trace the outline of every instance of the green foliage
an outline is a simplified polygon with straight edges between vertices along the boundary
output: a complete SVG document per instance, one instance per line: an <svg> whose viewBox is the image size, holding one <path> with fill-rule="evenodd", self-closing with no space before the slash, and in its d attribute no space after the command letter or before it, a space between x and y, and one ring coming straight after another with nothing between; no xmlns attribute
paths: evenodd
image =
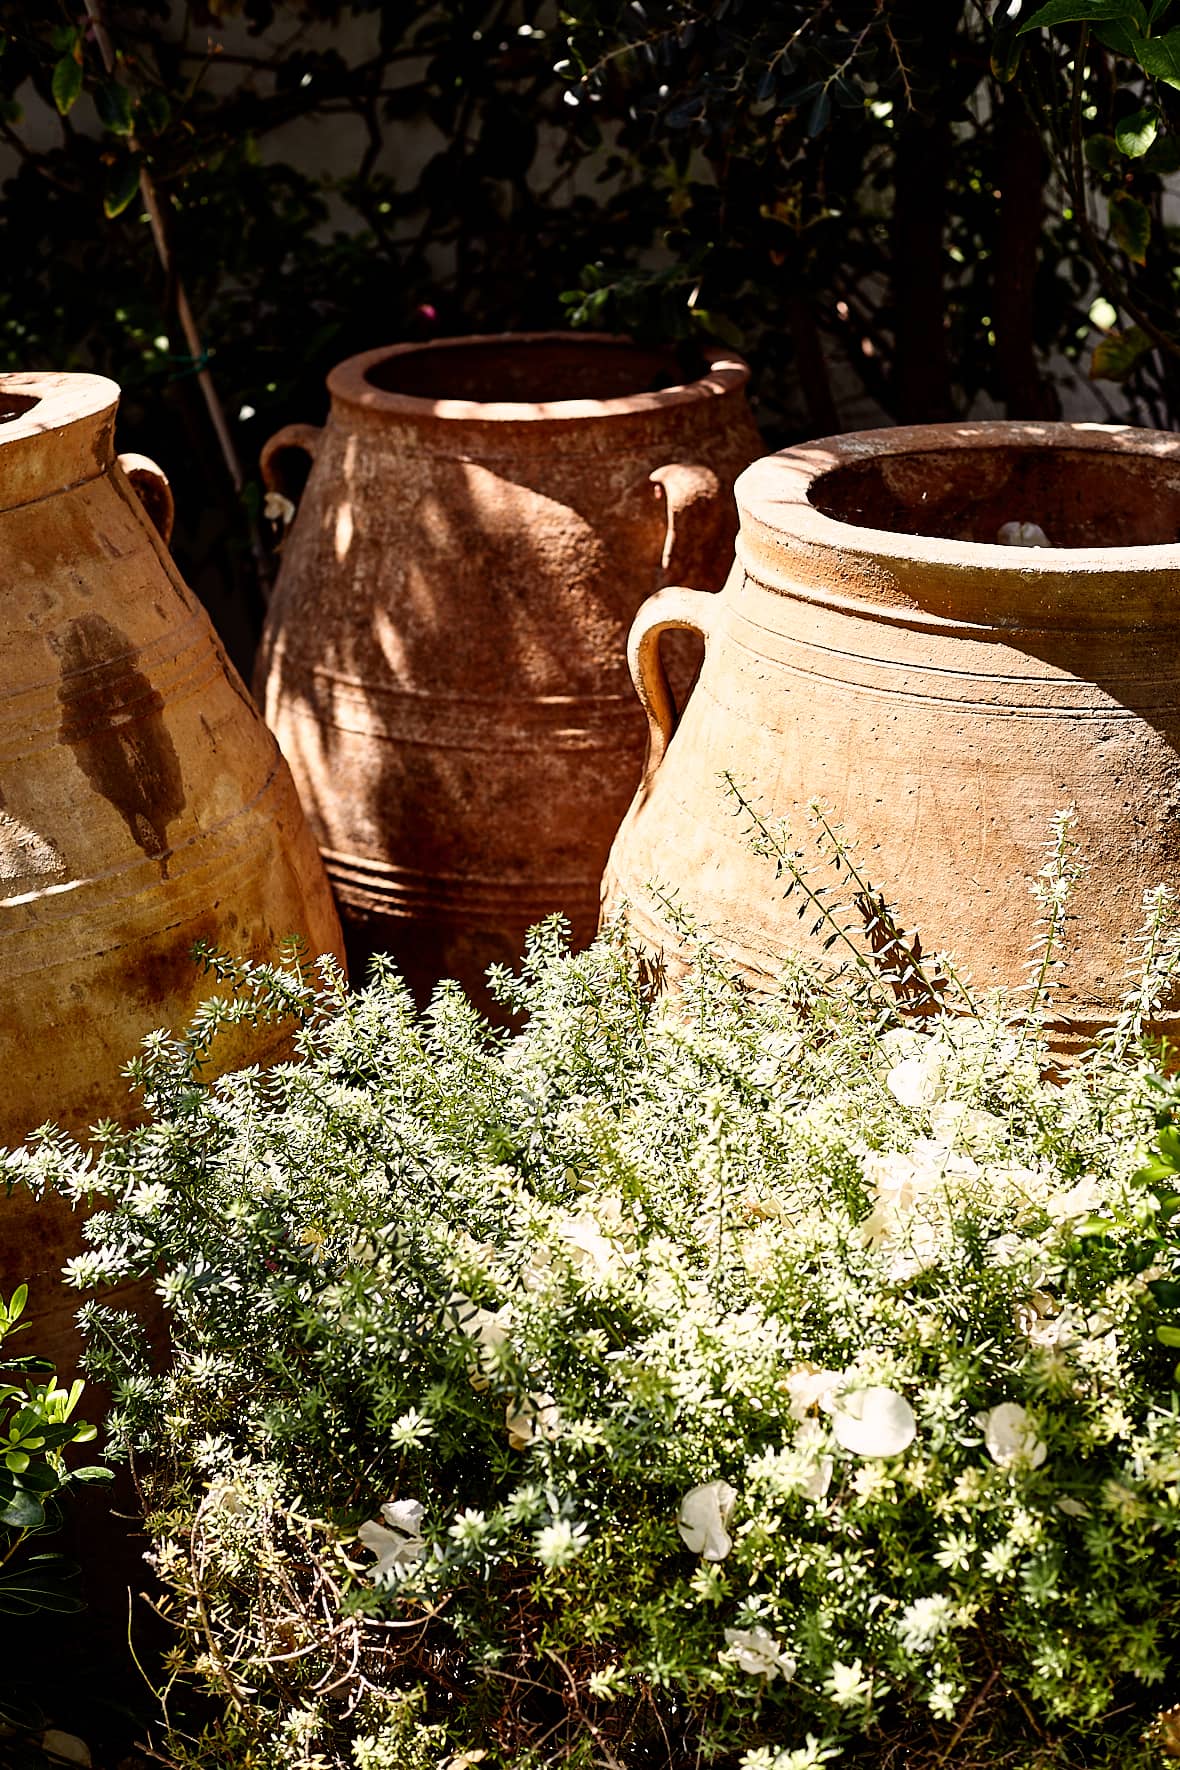
<svg viewBox="0 0 1180 1770"><path fill-rule="evenodd" d="M727 978L703 941L681 996L657 1000L619 936L571 958L556 923L535 930L520 979L497 973L496 989L527 1021L517 1038L489 1029L452 985L421 1016L384 960L366 990L348 995L331 966L258 968L207 955L224 989L184 1040L152 1039L136 1066L145 1118L85 1149L47 1132L5 1159L6 1178L99 1202L71 1278L81 1288L153 1272L171 1324L163 1372L130 1317L97 1300L85 1304L93 1369L115 1390L112 1430L138 1462L156 1563L180 1637L171 1665L216 1698L187 1721L174 1683L168 1748L176 1764L380 1769L575 1766L812 1770L823 1762L985 1765L1013 1770L1141 1770L1160 1761L1161 1713L1180 1693L1180 1407L1167 1344L1180 1278L1174 1179L1180 1144L1145 1035L1180 966L1175 899L1159 891L1147 901L1140 973L1114 1029L1062 1079L1052 1083L1035 1016L1049 1007L1075 856L1066 814L1048 844L1028 992L940 1013L953 973L899 943L895 920L836 827L816 809L820 852L840 862L835 896L812 877L788 831L757 824L754 834L791 890L844 934L863 921L866 952L834 979L789 966L778 994L758 1001ZM299 1060L201 1083L201 1053L223 1017L294 1014Z"/></svg>
<svg viewBox="0 0 1180 1770"><path fill-rule="evenodd" d="M74 1589L78 1568L60 1554L40 1552L35 1543L59 1525L58 1496L69 1481L109 1480L111 1471L101 1466L66 1467L63 1454L68 1445L90 1442L96 1435L95 1427L72 1418L84 1386L79 1379L68 1390L55 1386L53 1366L35 1356L12 1356L3 1351L5 1340L22 1330L28 1291L22 1284L6 1304L0 1296L0 1614L20 1616L39 1611L68 1612L82 1608Z"/></svg>

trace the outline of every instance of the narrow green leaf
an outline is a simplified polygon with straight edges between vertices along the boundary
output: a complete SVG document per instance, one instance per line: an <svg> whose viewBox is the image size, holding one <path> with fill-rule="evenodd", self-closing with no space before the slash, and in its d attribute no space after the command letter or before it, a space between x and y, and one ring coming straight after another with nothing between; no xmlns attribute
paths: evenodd
<svg viewBox="0 0 1180 1770"><path fill-rule="evenodd" d="M117 82L111 81L100 86L95 93L96 109L105 128L118 135L128 135L132 128L132 94L128 88Z"/></svg>
<svg viewBox="0 0 1180 1770"><path fill-rule="evenodd" d="M51 84L52 96L58 112L64 116L70 111L81 92L83 80L83 71L79 62L71 55L65 55L54 66Z"/></svg>
<svg viewBox="0 0 1180 1770"><path fill-rule="evenodd" d="M1040 28L1047 28L1059 25L1111 20L1130 20L1142 34L1149 28L1146 13L1140 0L1047 0L1046 4L1041 7L1019 26L1019 35Z"/></svg>
<svg viewBox="0 0 1180 1770"><path fill-rule="evenodd" d="M153 88L144 93L140 98L136 107L136 122L143 133L157 135L163 132L169 125L172 115L171 105L167 97L162 91Z"/></svg>
<svg viewBox="0 0 1180 1770"><path fill-rule="evenodd" d="M1161 1344L1173 1348L1180 1348L1180 1326L1169 1325L1157 1327L1157 1338Z"/></svg>
<svg viewBox="0 0 1180 1770"><path fill-rule="evenodd" d="M1142 158L1152 146L1158 133L1159 121L1157 112L1151 108L1144 108L1121 120L1115 127L1115 139L1122 154L1133 159Z"/></svg>
<svg viewBox="0 0 1180 1770"><path fill-rule="evenodd" d="M115 1471L100 1465L86 1465L70 1471L70 1480L86 1483L95 1483L113 1480Z"/></svg>
<svg viewBox="0 0 1180 1770"><path fill-rule="evenodd" d="M135 197L138 187L138 168L135 161L130 159L122 162L113 169L104 194L103 207L106 216L113 219L123 212Z"/></svg>
<svg viewBox="0 0 1180 1770"><path fill-rule="evenodd" d="M1144 264L1151 237L1151 215L1145 204L1128 193L1121 192L1111 196L1109 208L1112 234L1116 243L1133 263Z"/></svg>
<svg viewBox="0 0 1180 1770"><path fill-rule="evenodd" d="M1024 46L1019 33L1010 28L1001 28L994 33L990 55L990 66L994 78L1002 84L1009 83L1017 73Z"/></svg>

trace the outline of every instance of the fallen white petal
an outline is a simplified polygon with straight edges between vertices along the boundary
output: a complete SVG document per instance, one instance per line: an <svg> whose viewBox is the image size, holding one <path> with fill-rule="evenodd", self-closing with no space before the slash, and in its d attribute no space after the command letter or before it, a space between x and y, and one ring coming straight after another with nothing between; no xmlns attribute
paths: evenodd
<svg viewBox="0 0 1180 1770"><path fill-rule="evenodd" d="M838 1443L854 1454L869 1458L887 1458L902 1454L912 1443L917 1431L916 1416L904 1397L882 1385L843 1394L832 1413L832 1429Z"/></svg>
<svg viewBox="0 0 1180 1770"><path fill-rule="evenodd" d="M737 1498L735 1490L724 1481L719 1480L695 1487L687 1492L681 1502L677 1519L679 1533L688 1548L708 1561L718 1562L724 1560L733 1548L732 1539L725 1528Z"/></svg>

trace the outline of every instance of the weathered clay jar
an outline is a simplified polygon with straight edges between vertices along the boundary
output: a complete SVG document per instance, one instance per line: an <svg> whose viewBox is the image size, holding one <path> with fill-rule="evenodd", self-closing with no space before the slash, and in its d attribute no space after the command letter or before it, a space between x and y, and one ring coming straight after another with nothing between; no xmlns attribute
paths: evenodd
<svg viewBox="0 0 1180 1770"><path fill-rule="evenodd" d="M287 934L300 933L313 953L342 951L339 926L322 866L277 747L216 640L208 618L180 579L133 486L167 530L171 505L166 479L150 462L114 454L116 384L92 374L0 375L0 951L0 1143L13 1144L46 1119L81 1135L97 1119L127 1117L135 1105L120 1071L152 1028L180 1028L217 985L191 960L192 943L201 938L242 956L273 957ZM28 1280L38 1352L69 1368L77 1351L71 1323L79 1298L60 1287L61 1263L81 1245L76 1219L61 1204L16 1193L0 1199L0 1289ZM216 1063L264 1058L282 1035L244 1030L239 1040L214 1046Z"/></svg>
<svg viewBox="0 0 1180 1770"><path fill-rule="evenodd" d="M682 907L708 924L733 963L757 984L793 949L819 953L767 861L752 853L718 776L728 770L768 816L789 818L806 850L805 804L818 797L859 840L864 867L931 949L954 951L979 986L1022 983L1036 909L1030 897L1054 810L1077 804L1077 834L1089 869L1074 898L1073 958L1062 1003L1061 1041L1076 1041L1110 1018L1125 984L1146 888L1180 880L1180 439L1161 433L1084 424L980 423L879 431L815 442L756 462L737 482L741 527L733 573L720 596L667 587L643 607L629 640L635 686L649 716L651 738L645 778L616 838L603 888L606 913L622 908L641 941L676 965L684 957L648 882L675 887ZM660 632L682 625L706 636L702 674L678 722L659 659ZM1005 524L1036 523L1052 546L998 545Z"/></svg>
<svg viewBox="0 0 1180 1770"><path fill-rule="evenodd" d="M644 722L626 678L625 639L633 615L652 588L682 578L719 588L733 554L733 478L759 451L743 391L749 372L739 359L718 356L686 383L672 358L611 337L520 334L380 349L344 362L328 377L332 411L323 432L301 425L278 433L262 456L267 485L282 490L291 449L305 449L314 461L284 553L256 676L256 691L292 769L338 896L354 967L373 949L392 952L420 997L444 974L478 991L487 964L518 959L527 927L554 909L565 911L582 943L594 934L600 870L643 763Z"/></svg>

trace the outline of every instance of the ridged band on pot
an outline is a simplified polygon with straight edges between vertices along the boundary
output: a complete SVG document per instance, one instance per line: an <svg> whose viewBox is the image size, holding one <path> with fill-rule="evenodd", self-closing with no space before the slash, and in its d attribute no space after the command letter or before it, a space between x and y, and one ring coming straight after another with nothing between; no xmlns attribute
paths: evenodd
<svg viewBox="0 0 1180 1770"><path fill-rule="evenodd" d="M245 957L275 958L285 936L299 934L312 951L342 954L340 929L321 862L278 749L144 510L168 528L172 503L167 481L153 462L114 454L117 385L92 375L0 375L0 559L6 593L0 611L0 1067L5 1075L0 1142L13 1144L46 1119L81 1135L99 1118L127 1118L136 1107L121 1069L158 1026L179 1031L215 986L190 956L198 938ZM15 1194L0 1200L0 1288L29 1280L39 1351L68 1367L77 1351L70 1321L80 1299L60 1287L60 1265L79 1245L77 1224L61 1204ZM285 1031L243 1029L215 1045L211 1060L222 1068L286 1051Z"/></svg>
<svg viewBox="0 0 1180 1770"><path fill-rule="evenodd" d="M1162 433L1084 424L984 423L896 429L822 440L758 461L737 482L741 526L734 572L720 597L669 587L639 612L629 643L636 688L650 721L646 776L615 841L603 888L604 914L624 913L642 941L677 964L684 956L647 884L670 886L752 981L766 983L787 951L819 952L767 862L753 854L718 777L728 770L768 818L787 818L806 848L806 805L818 798L859 842L864 867L929 951L950 949L980 987L1024 983L1036 909L1031 897L1054 810L1076 805L1078 838L1088 869L1073 898L1071 967L1058 998L1062 1044L1076 1044L1112 1018L1134 960L1144 892L1161 882L1180 889L1180 440ZM690 625L707 637L701 676L679 719L659 661L659 634L669 625ZM1037 524L1051 545L1001 545L996 537L1009 524Z"/></svg>
<svg viewBox="0 0 1180 1770"><path fill-rule="evenodd" d="M594 933L601 866L640 769L644 734L623 661L626 630L645 595L674 576L719 586L731 559L736 522L731 483L759 446L743 395L749 371L738 359L720 355L685 383L670 357L618 339L560 334L458 339L372 351L339 365L328 378L332 412L323 431L292 425L267 444L262 471L271 490L289 489L285 464L294 450L313 460L284 556L259 659L256 690L292 768L335 886L355 959L375 949L391 950L420 994L445 974L477 989L488 962L517 960L528 925L550 910L566 912L580 941Z"/></svg>

